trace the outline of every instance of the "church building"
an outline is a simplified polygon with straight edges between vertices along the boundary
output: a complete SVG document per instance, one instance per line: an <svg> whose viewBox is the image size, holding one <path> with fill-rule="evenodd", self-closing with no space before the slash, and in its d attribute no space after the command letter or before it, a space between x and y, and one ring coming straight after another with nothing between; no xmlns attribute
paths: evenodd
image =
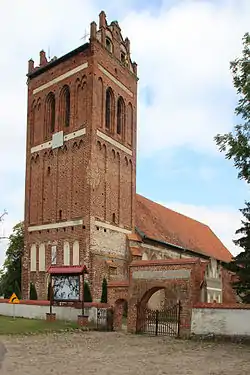
<svg viewBox="0 0 250 375"><path fill-rule="evenodd" d="M232 256L208 226L160 205L136 193L137 88L138 80L136 62L132 61L130 53L130 39L123 37L117 20L107 24L105 12L99 14L99 25L91 22L89 42L61 57L48 60L44 51L40 52L39 66L35 66L33 59L28 62L28 104L25 193L25 248L22 263L22 298L29 298L30 281L35 284L39 299L47 299L49 276L47 271L50 266L69 266L86 265L88 272L87 278L94 301L100 301L103 277L110 282L123 282L129 279L129 265L134 261L151 262L163 259L182 259L199 258L201 263L200 300L204 302L228 302L234 297L230 285L230 275L225 273L220 265L221 261L230 261Z"/></svg>

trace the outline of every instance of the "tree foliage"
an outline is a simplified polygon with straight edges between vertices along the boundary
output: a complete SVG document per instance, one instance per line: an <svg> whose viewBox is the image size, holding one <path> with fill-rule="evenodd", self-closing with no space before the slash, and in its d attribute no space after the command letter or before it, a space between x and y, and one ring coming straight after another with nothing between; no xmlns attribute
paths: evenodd
<svg viewBox="0 0 250 375"><path fill-rule="evenodd" d="M102 284L102 292L101 299L101 303L107 303L107 282L106 278L104 278Z"/></svg>
<svg viewBox="0 0 250 375"><path fill-rule="evenodd" d="M22 221L13 227L13 232L9 238L9 245L6 252L6 256L3 267L1 270L0 281L0 295L4 295L4 298L9 298L14 291L18 298L21 298L21 258L23 253L24 245L24 226Z"/></svg>
<svg viewBox="0 0 250 375"><path fill-rule="evenodd" d="M230 68L232 73L234 86L239 99L234 112L239 119L239 124L234 127L232 132L222 135L218 134L215 138L216 143L220 151L225 153L226 159L232 159L237 170L239 179L243 179L250 184L250 36L247 32L243 37L243 48L241 57L236 59L230 63ZM242 227L235 232L241 236L233 242L242 249L241 253L236 256L233 261L228 264L224 264L225 268L235 273L236 281L232 283L237 293L245 303L250 303L250 202L245 202L245 208L240 210L243 216Z"/></svg>
<svg viewBox="0 0 250 375"><path fill-rule="evenodd" d="M250 180L250 37L249 33L246 33L243 38L243 45L242 56L229 63L233 78L233 83L239 98L238 103L235 109L235 113L240 119L240 123L234 127L233 131L223 135L216 135L215 140L220 151L225 153L226 158L234 160L234 165L238 170L238 177L241 179L245 179L249 184Z"/></svg>
<svg viewBox="0 0 250 375"><path fill-rule="evenodd" d="M242 222L242 227L236 231L236 234L241 234L242 236L238 239L233 242L244 250L235 257L233 261L228 264L224 264L224 267L236 274L237 280L232 284L236 292L241 299L243 303L250 303L250 202L246 202L246 207L240 210L244 218L241 222Z"/></svg>

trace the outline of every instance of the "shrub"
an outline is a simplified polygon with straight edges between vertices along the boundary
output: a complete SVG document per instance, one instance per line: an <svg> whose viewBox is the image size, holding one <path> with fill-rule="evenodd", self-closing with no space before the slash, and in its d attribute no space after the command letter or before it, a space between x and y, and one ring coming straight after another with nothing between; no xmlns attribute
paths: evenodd
<svg viewBox="0 0 250 375"><path fill-rule="evenodd" d="M107 282L106 278L104 278L102 284L102 292L101 299L101 303L107 303Z"/></svg>
<svg viewBox="0 0 250 375"><path fill-rule="evenodd" d="M32 283L30 283L30 300L36 300L38 299L36 289L34 284Z"/></svg>
<svg viewBox="0 0 250 375"><path fill-rule="evenodd" d="M92 302L92 298L90 288L88 282L85 281L84 284L84 302Z"/></svg>

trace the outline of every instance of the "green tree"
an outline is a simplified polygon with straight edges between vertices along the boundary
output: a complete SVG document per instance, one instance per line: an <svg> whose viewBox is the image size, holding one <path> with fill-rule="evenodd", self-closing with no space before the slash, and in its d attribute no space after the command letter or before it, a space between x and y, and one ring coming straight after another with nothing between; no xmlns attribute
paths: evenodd
<svg viewBox="0 0 250 375"><path fill-rule="evenodd" d="M238 171L238 179L244 179L248 184L250 181L250 36L247 32L243 37L243 47L241 56L230 63L230 68L233 78L233 82L238 98L238 102L235 110L235 114L239 120L239 124L233 127L233 131L223 135L217 134L215 140L220 152L224 152L227 159L233 160L235 166ZM237 281L233 282L233 286L243 302L250 302L250 202L245 202L245 208L240 210L243 215L242 226L235 233L243 235L233 242L244 250L229 263L223 266L236 274Z"/></svg>
<svg viewBox="0 0 250 375"><path fill-rule="evenodd" d="M92 298L90 288L88 282L85 281L84 284L84 301L87 302L92 302Z"/></svg>
<svg viewBox="0 0 250 375"><path fill-rule="evenodd" d="M38 298L36 289L34 284L32 283L30 283L30 300L37 300Z"/></svg>
<svg viewBox="0 0 250 375"><path fill-rule="evenodd" d="M107 282L106 278L104 278L102 284L102 292L101 299L101 303L107 303Z"/></svg>
<svg viewBox="0 0 250 375"><path fill-rule="evenodd" d="M241 237L234 241L235 244L239 246L244 250L235 257L233 261L227 264L224 264L224 267L236 274L237 280L233 282L233 286L237 294L241 299L243 303L250 303L250 202L246 202L246 207L240 210L243 214L244 220L242 220L242 227L236 231L236 234L241 234Z"/></svg>
<svg viewBox="0 0 250 375"><path fill-rule="evenodd" d="M217 134L215 138L216 143L220 151L225 153L226 158L234 160L234 165L238 170L238 177L241 179L245 179L249 184L250 180L250 37L249 33L246 33L243 38L243 47L242 56L230 63L230 68L232 73L234 86L239 98L235 111L236 116L240 119L240 123L234 127L233 131L223 135Z"/></svg>
<svg viewBox="0 0 250 375"><path fill-rule="evenodd" d="M16 293L17 297L21 299L21 258L23 253L24 245L24 226L22 221L13 227L13 232L9 238L9 244L6 252L6 256L3 267L0 273L0 294L4 296L4 298L10 298L13 292Z"/></svg>

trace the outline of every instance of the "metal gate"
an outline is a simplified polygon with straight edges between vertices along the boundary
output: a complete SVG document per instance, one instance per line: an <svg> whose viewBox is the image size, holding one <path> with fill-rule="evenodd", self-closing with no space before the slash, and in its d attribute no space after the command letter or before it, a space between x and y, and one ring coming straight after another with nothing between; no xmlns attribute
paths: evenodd
<svg viewBox="0 0 250 375"><path fill-rule="evenodd" d="M180 312L181 306L180 301L174 305L161 310L153 310L146 308L138 307L137 324L137 333L140 333L157 336L157 335L162 336L170 336L179 337L180 316Z"/></svg>
<svg viewBox="0 0 250 375"><path fill-rule="evenodd" d="M109 308L110 309L97 308L97 315L96 326L97 330L106 331L113 331L113 309Z"/></svg>

